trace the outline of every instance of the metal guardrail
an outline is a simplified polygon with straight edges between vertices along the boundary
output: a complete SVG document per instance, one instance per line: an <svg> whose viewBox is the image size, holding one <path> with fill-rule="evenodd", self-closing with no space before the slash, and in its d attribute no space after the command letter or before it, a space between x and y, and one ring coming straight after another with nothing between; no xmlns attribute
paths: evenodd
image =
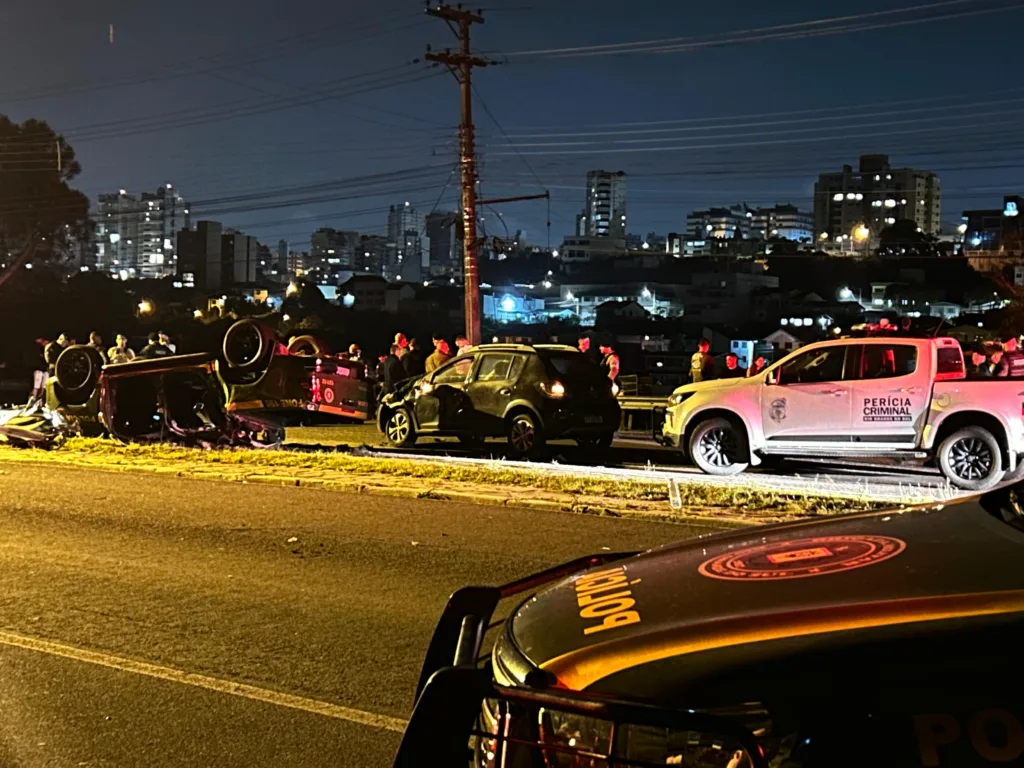
<svg viewBox="0 0 1024 768"><path fill-rule="evenodd" d="M654 420L659 417L664 419L664 411L668 399L665 395L660 397L646 396L621 396L617 398L621 411L619 432L643 432L648 434L652 432Z"/></svg>

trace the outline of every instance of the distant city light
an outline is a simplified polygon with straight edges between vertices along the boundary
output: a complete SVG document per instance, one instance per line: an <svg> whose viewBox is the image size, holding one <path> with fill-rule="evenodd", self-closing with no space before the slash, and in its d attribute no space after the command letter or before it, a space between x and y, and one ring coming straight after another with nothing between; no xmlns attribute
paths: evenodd
<svg viewBox="0 0 1024 768"><path fill-rule="evenodd" d="M823 232L819 234L819 239L823 241L827 240L829 236L827 232Z"/></svg>
<svg viewBox="0 0 1024 768"><path fill-rule="evenodd" d="M354 295L350 293L346 293L343 297L343 305L346 307L351 307L354 305L355 299Z"/></svg>
<svg viewBox="0 0 1024 768"><path fill-rule="evenodd" d="M195 319L201 319L203 316L203 311L200 309L195 309L193 313Z"/></svg>
<svg viewBox="0 0 1024 768"><path fill-rule="evenodd" d="M542 284L544 288L548 289L552 287L552 283L548 280L544 280Z"/></svg>
<svg viewBox="0 0 1024 768"><path fill-rule="evenodd" d="M552 252L552 257L556 258L559 256L559 252L558 249L553 249Z"/></svg>
<svg viewBox="0 0 1024 768"><path fill-rule="evenodd" d="M291 282L286 289L286 295L290 296L295 294L299 292L299 287L295 282Z"/></svg>
<svg viewBox="0 0 1024 768"><path fill-rule="evenodd" d="M153 303L145 298L138 303L137 307L140 315L147 315L153 312Z"/></svg>
<svg viewBox="0 0 1024 768"><path fill-rule="evenodd" d="M290 322L291 318L289 314L284 314L281 319L285 322Z"/></svg>
<svg viewBox="0 0 1024 768"><path fill-rule="evenodd" d="M837 202L843 200L845 196L841 193L837 193L833 196L833 200Z"/></svg>
<svg viewBox="0 0 1024 768"><path fill-rule="evenodd" d="M965 233L967 229L967 223L963 223L959 225L957 229L960 234L964 234Z"/></svg>
<svg viewBox="0 0 1024 768"><path fill-rule="evenodd" d="M514 298L510 296L505 296L502 301L502 309L506 312L513 312L516 307L516 303Z"/></svg>
<svg viewBox="0 0 1024 768"><path fill-rule="evenodd" d="M870 231L866 225L862 224L854 230L853 234L856 239L862 241L866 240L870 235Z"/></svg>
<svg viewBox="0 0 1024 768"><path fill-rule="evenodd" d="M853 299L854 295L853 291L848 287L842 287L839 292L839 296L841 300L848 301Z"/></svg>
<svg viewBox="0 0 1024 768"><path fill-rule="evenodd" d="M574 298L574 294L570 291L567 291L566 294L565 298L570 301L573 301L575 297Z"/></svg>

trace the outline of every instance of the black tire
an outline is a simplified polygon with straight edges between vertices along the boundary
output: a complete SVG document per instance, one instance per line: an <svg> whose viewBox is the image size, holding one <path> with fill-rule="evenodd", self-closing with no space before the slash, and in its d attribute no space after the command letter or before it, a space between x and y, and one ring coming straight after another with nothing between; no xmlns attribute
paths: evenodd
<svg viewBox="0 0 1024 768"><path fill-rule="evenodd" d="M545 440L536 418L530 413L524 411L514 414L508 418L506 425L507 439L510 453L515 456L522 457L534 455L543 447Z"/></svg>
<svg viewBox="0 0 1024 768"><path fill-rule="evenodd" d="M411 447L416 441L417 437L411 416L405 408L397 408L389 414L384 424L384 432L390 443L398 447Z"/></svg>
<svg viewBox="0 0 1024 768"><path fill-rule="evenodd" d="M300 356L321 357L330 355L330 350L325 342L311 335L304 335L293 338L289 343L287 349L290 355Z"/></svg>
<svg viewBox="0 0 1024 768"><path fill-rule="evenodd" d="M597 435L577 438L576 442L580 448L592 453L603 453L609 450L614 440L614 432L607 432Z"/></svg>
<svg viewBox="0 0 1024 768"><path fill-rule="evenodd" d="M938 448L937 457L940 470L952 485L963 490L978 491L990 488L998 484L1004 478L1004 472L1001 468L1001 448L995 436L988 430L982 427L973 426L958 430L944 439Z"/></svg>
<svg viewBox="0 0 1024 768"><path fill-rule="evenodd" d="M229 367L243 373L266 369L274 349L274 340L268 328L257 321L250 319L242 319L230 326L225 334L222 346L223 358Z"/></svg>
<svg viewBox="0 0 1024 768"><path fill-rule="evenodd" d="M691 434L688 446L689 454L694 464L705 474L720 476L729 476L739 474L749 467L749 454L746 435L727 419L719 417L709 419L698 424Z"/></svg>
<svg viewBox="0 0 1024 768"><path fill-rule="evenodd" d="M103 359L97 350L86 345L73 345L63 350L55 363L55 384L59 386L62 403L68 405L81 405L87 402L95 390L103 364Z"/></svg>

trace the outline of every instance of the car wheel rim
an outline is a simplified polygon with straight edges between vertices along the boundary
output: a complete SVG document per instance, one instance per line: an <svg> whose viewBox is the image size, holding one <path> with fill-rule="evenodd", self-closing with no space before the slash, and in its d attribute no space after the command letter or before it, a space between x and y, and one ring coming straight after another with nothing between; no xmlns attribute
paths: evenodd
<svg viewBox="0 0 1024 768"><path fill-rule="evenodd" d="M701 439L698 446L699 453L708 464L718 467L729 467L736 463L737 452L737 444L734 436L730 430L725 428L716 428L707 432Z"/></svg>
<svg viewBox="0 0 1024 768"><path fill-rule="evenodd" d="M533 425L525 420L516 420L513 424L511 434L511 441L514 448L519 452L526 452L530 450L534 444L535 432Z"/></svg>
<svg viewBox="0 0 1024 768"><path fill-rule="evenodd" d="M991 473L994 462L994 456L989 446L983 441L976 438L965 438L954 443L950 450L949 461L951 468L956 476L961 479L971 481L983 479Z"/></svg>
<svg viewBox="0 0 1024 768"><path fill-rule="evenodd" d="M398 443L402 442L407 438L409 431L408 417L400 410L389 419L387 433L389 439L393 442Z"/></svg>

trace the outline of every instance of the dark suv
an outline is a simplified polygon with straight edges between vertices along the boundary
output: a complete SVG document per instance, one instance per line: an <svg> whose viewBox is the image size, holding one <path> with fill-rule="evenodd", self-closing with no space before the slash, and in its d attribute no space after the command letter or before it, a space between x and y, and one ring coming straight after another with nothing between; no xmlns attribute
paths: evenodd
<svg viewBox="0 0 1024 768"><path fill-rule="evenodd" d="M407 381L384 399L377 413L378 428L397 446L411 446L420 435L455 436L469 446L479 447L487 437L506 437L511 451L517 455L527 455L539 450L547 439L569 438L588 448L601 449L609 447L620 421L620 411L609 380L594 363L573 347L557 345L535 345L493 344L474 347L424 377Z"/></svg>

